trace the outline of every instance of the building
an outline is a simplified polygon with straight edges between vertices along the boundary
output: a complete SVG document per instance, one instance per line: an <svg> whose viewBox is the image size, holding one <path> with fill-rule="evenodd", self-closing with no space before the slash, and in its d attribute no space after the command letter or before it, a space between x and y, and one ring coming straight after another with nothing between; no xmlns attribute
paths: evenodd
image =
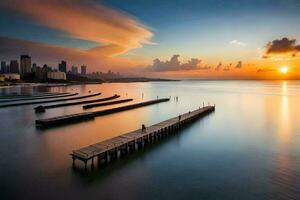
<svg viewBox="0 0 300 200"><path fill-rule="evenodd" d="M33 63L31 71L33 72L31 73L35 73L37 68L37 67L36 63Z"/></svg>
<svg viewBox="0 0 300 200"><path fill-rule="evenodd" d="M7 70L6 66L6 62L5 61L1 61L1 73L7 73L7 71L5 70Z"/></svg>
<svg viewBox="0 0 300 200"><path fill-rule="evenodd" d="M72 66L71 71L72 74L78 74L78 67L76 66Z"/></svg>
<svg viewBox="0 0 300 200"><path fill-rule="evenodd" d="M5 75L4 73L5 80L13 81L18 80L20 80L20 74L10 73L6 73Z"/></svg>
<svg viewBox="0 0 300 200"><path fill-rule="evenodd" d="M10 63L10 67L9 72L12 73L19 74L19 65L17 60L11 60Z"/></svg>
<svg viewBox="0 0 300 200"><path fill-rule="evenodd" d="M21 55L20 57L21 73L22 74L31 73L31 57L27 55Z"/></svg>
<svg viewBox="0 0 300 200"><path fill-rule="evenodd" d="M0 82L4 82L5 80L5 75L1 74L0 75Z"/></svg>
<svg viewBox="0 0 300 200"><path fill-rule="evenodd" d="M66 61L61 61L61 62L58 67L59 71L61 72L65 72L66 74L67 70L67 65Z"/></svg>
<svg viewBox="0 0 300 200"><path fill-rule="evenodd" d="M87 67L84 65L82 65L81 68L81 75L86 75L87 73Z"/></svg>
<svg viewBox="0 0 300 200"><path fill-rule="evenodd" d="M64 72L57 72L51 71L53 72L47 72L47 79L58 80L66 80L66 73Z"/></svg>
<svg viewBox="0 0 300 200"><path fill-rule="evenodd" d="M48 72L49 72L53 71L51 69L51 67L50 67L45 64L45 65L42 66L44 67L37 66L35 71L34 74L34 78L37 80L42 81L46 81L47 79Z"/></svg>
<svg viewBox="0 0 300 200"><path fill-rule="evenodd" d="M39 81L43 80L43 77L42 68L38 66L37 65L36 70L34 73L35 79L39 80Z"/></svg>

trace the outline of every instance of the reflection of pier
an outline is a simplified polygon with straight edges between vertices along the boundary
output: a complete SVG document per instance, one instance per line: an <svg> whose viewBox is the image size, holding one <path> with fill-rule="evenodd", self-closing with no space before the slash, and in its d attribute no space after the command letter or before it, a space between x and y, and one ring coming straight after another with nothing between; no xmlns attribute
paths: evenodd
<svg viewBox="0 0 300 200"><path fill-rule="evenodd" d="M53 126L61 125L69 123L75 123L79 121L90 120L88 119L93 119L97 116L101 116L115 113L133 109L146 106L155 104L168 101L171 99L167 98L161 98L163 99L152 100L129 105L104 110L91 112L85 112L76 114L59 116L57 117L45 119L36 120L36 126L39 127L45 128Z"/></svg>
<svg viewBox="0 0 300 200"><path fill-rule="evenodd" d="M84 147L80 149L74 150L71 154L73 161L73 167L75 167L75 160L80 160L84 162L86 171L88 161L91 160L91 166L94 167L94 159L97 158L98 160L98 166L102 160L106 163L110 160L114 158L118 158L119 153L122 154L127 154L131 150L135 150L141 148L146 144L156 141L160 138L166 135L170 134L181 127L199 118L204 116L209 113L213 112L216 108L213 106L205 106L207 107L200 108L194 111L186 113L178 117L175 117L151 126L147 127L146 130L139 129L104 141Z"/></svg>

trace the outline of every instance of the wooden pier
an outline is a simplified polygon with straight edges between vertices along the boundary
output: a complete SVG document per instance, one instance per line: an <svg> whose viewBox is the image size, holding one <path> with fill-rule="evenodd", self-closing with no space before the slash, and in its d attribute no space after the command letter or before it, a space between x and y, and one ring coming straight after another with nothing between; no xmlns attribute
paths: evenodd
<svg viewBox="0 0 300 200"><path fill-rule="evenodd" d="M168 101L171 99L167 98L161 98L163 99L159 99L132 104L124 106L117 107L115 108L97 111L91 112L86 112L69 115L65 115L51 118L45 119L36 120L36 126L42 128L46 128L69 123L93 119L97 116L101 116L110 114L120 112L137 108L155 104Z"/></svg>
<svg viewBox="0 0 300 200"><path fill-rule="evenodd" d="M35 100L46 99L57 98L68 97L78 95L78 93L62 93L58 94L52 94L40 96L36 96L20 98L6 99L4 99L0 98L0 103L12 102L19 101L26 101Z"/></svg>
<svg viewBox="0 0 300 200"><path fill-rule="evenodd" d="M106 102L102 103L92 104L85 105L84 104L83 109L89 109L91 108L104 106L118 104L127 102L132 101L134 100L131 98L127 99L125 99L113 101Z"/></svg>
<svg viewBox="0 0 300 200"><path fill-rule="evenodd" d="M121 96L116 94L114 95L109 97L98 99L89 100L73 102L65 103L56 104L43 106L43 105L38 106L34 108L35 110L35 112L45 112L47 108L48 109L60 107L63 107L77 105L91 103L100 102L116 99L120 97Z"/></svg>
<svg viewBox="0 0 300 200"><path fill-rule="evenodd" d="M167 120L151 126L147 127L146 126L146 130L139 129L104 141L97 143L75 150L73 150L71 154L73 162L73 167L75 167L75 161L78 160L84 162L85 170L87 170L88 161L91 161L91 167L94 168L94 161L97 157L98 163L99 166L102 160L106 165L111 159L118 158L118 154L127 154L131 150L135 150L144 147L144 145L158 140L162 137L170 134L179 129L183 126L214 111L216 106L207 106L202 108L201 108Z"/></svg>
<svg viewBox="0 0 300 200"><path fill-rule="evenodd" d="M0 108L5 107L19 106L26 105L39 104L50 103L64 101L75 100L87 98L93 97L101 95L101 93L96 93L94 94L93 94L82 96L67 98L59 98L57 97L58 99L51 100L37 101L24 102L9 104L4 104L0 105ZM79 93L75 93L76 95Z"/></svg>

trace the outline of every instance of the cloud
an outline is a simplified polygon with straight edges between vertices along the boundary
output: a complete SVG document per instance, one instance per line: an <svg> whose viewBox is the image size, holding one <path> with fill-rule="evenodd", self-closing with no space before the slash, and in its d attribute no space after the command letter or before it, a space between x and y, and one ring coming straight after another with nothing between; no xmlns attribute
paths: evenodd
<svg viewBox="0 0 300 200"><path fill-rule="evenodd" d="M194 58L190 59L187 63L183 63L181 64L179 60L180 55L173 55L170 60L165 61L161 61L161 60L157 58L154 61L153 59L153 64L147 67L147 71L163 72L166 71L177 71L196 70L206 70L212 68L208 66L200 66L201 60L196 58Z"/></svg>
<svg viewBox="0 0 300 200"><path fill-rule="evenodd" d="M263 69L261 68L257 70L257 73L262 73L276 71L274 69L264 68Z"/></svg>
<svg viewBox="0 0 300 200"><path fill-rule="evenodd" d="M243 64L242 65L242 61L239 61L235 67L235 68L239 68L238 69L242 68Z"/></svg>
<svg viewBox="0 0 300 200"><path fill-rule="evenodd" d="M298 44L297 43L296 39L289 39L285 37L284 38L276 40L274 40L270 42L266 45L265 54L264 52L263 58L267 58L279 56L290 56L295 57L298 52L299 54L300 50L300 45Z"/></svg>
<svg viewBox="0 0 300 200"><path fill-rule="evenodd" d="M216 65L215 70L220 70L222 67L222 63L220 61L217 66Z"/></svg>
<svg viewBox="0 0 300 200"><path fill-rule="evenodd" d="M237 40L233 40L229 42L230 45L243 46L247 46L247 43L242 42Z"/></svg>
<svg viewBox="0 0 300 200"><path fill-rule="evenodd" d="M226 65L223 69L223 71L230 71L230 70L232 66L232 64L228 64L230 65Z"/></svg>
<svg viewBox="0 0 300 200"><path fill-rule="evenodd" d="M137 20L119 11L114 10L101 4L91 1L81 0L83 1L75 0L28 0L21 2L18 0L1 0L0 7L11 10L24 16L42 25L65 33L70 37L91 41L99 44L99 47L90 50L90 53L109 56L123 53L131 49L140 47L144 44L152 44L151 39L153 35L149 28L142 24Z"/></svg>

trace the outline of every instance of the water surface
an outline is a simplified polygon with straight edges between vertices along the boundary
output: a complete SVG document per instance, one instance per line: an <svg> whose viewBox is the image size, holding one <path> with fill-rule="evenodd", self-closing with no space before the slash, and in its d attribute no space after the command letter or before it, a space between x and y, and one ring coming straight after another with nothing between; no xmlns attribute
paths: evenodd
<svg viewBox="0 0 300 200"><path fill-rule="evenodd" d="M1 199L136 199L295 199L300 199L300 82L296 81L182 81L176 82L126 83L116 83L97 85L87 85L60 87L35 87L29 86L4 88L0 89L0 94L15 92L22 93L50 92L78 92L82 95L99 92L103 92L101 96L92 98L102 98L120 93L121 98L133 98L135 102L171 96L171 101L124 112L96 118L95 120L44 130L36 130L34 121L37 119L82 112L82 105L51 109L42 114L37 114L32 110L36 105L4 108L0 110L0 189ZM199 107L203 102L217 105L215 112L185 128L180 133L113 163L107 167L101 168L85 174L80 170L72 171L70 152L74 149L110 138L141 127L141 124L150 125ZM119 106L115 105L93 109L98 110ZM84 167L78 162L79 169ZM179 101L173 100L178 95Z"/></svg>

